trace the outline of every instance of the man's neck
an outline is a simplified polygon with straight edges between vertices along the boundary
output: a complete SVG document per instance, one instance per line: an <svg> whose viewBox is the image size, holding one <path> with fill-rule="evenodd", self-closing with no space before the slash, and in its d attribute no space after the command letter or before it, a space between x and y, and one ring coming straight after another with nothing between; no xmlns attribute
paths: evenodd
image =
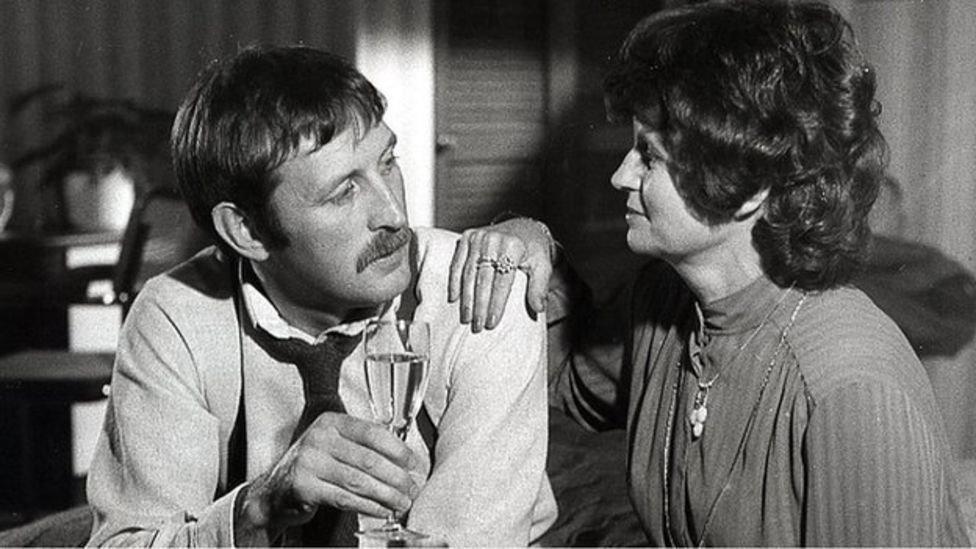
<svg viewBox="0 0 976 549"><path fill-rule="evenodd" d="M310 336L315 337L327 330L341 324L345 324L367 319L376 316L381 304L365 307L334 306L330 307L309 307L298 303L284 292L259 268L248 262L247 268L252 276L244 278L256 285L258 290L266 297L275 308L280 316L291 326L302 331Z"/></svg>

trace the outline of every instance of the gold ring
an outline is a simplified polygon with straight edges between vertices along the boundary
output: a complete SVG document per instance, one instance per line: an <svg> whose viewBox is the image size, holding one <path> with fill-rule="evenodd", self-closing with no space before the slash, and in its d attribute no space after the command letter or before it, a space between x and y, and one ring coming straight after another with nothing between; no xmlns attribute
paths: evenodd
<svg viewBox="0 0 976 549"><path fill-rule="evenodd" d="M517 270L518 267L514 260L507 256L504 255L496 259L483 256L478 259L476 264L477 268L490 267L497 273L502 274L507 274Z"/></svg>
<svg viewBox="0 0 976 549"><path fill-rule="evenodd" d="M517 269L517 265L513 259L505 255L501 255L496 261L494 265L495 271L500 274L507 274L512 272Z"/></svg>

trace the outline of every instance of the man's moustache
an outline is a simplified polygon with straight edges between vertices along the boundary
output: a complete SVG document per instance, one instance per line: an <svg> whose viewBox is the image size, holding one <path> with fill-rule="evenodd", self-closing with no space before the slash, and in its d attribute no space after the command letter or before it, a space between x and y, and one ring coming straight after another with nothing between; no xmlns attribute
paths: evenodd
<svg viewBox="0 0 976 549"><path fill-rule="evenodd" d="M377 234L364 251L357 259L356 268L357 273L364 271L371 263L388 256L399 250L410 242L412 238L412 231L409 229L401 229L393 232L383 231Z"/></svg>

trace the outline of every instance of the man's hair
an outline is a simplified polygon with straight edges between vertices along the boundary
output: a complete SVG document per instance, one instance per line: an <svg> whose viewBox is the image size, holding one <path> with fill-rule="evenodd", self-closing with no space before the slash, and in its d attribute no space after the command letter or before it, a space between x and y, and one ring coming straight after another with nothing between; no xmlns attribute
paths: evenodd
<svg viewBox="0 0 976 549"><path fill-rule="evenodd" d="M385 110L385 100L372 84L347 61L337 56L307 47L251 47L226 60L214 62L203 72L180 106L172 132L172 154L177 181L196 222L221 242L210 219L213 207L224 201L234 203L248 216L254 230L270 247L281 247L288 243L268 199L277 184L273 171L298 152L304 141L310 140L317 150L351 126L360 138L373 126L381 121Z"/></svg>
<svg viewBox="0 0 976 549"><path fill-rule="evenodd" d="M863 261L870 233L866 217L876 197L886 158L886 145L875 121L881 109L875 98L875 72L862 58L847 22L834 9L819 3L738 0L693 5L652 15L639 23L626 38L604 83L608 112L612 118L623 117L648 121L659 115L665 144L670 156L669 170L683 199L700 220L713 224L730 221L745 201L763 189L769 189L766 212L753 231L753 239L768 276L781 286L795 285L804 289L822 289L848 283Z"/></svg>

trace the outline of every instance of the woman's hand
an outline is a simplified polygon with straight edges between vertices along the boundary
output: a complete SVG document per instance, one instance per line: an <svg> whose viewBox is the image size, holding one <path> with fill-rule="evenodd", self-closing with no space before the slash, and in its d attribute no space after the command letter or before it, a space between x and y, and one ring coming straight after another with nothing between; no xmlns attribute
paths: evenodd
<svg viewBox="0 0 976 549"><path fill-rule="evenodd" d="M538 221L527 218L515 218L495 225L466 230L458 240L451 266L449 285L449 302L460 300L460 318L462 323L470 323L474 333L497 326L501 319L510 293L516 270L522 270L528 274L528 284L525 298L531 314L536 314L545 310L547 287L551 275L555 244L545 225Z"/></svg>

